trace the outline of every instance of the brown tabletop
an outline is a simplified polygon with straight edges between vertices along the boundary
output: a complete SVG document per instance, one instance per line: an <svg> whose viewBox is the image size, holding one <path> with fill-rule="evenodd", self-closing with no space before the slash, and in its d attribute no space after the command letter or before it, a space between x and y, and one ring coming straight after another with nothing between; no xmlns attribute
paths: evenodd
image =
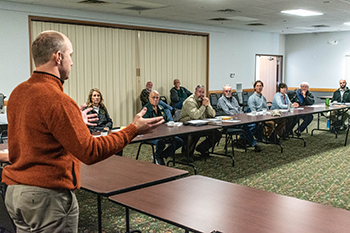
<svg viewBox="0 0 350 233"><path fill-rule="evenodd" d="M139 142L147 140L152 140L154 139L181 135L190 134L196 132L204 131L208 131L221 128L221 126L217 125L213 125L207 124L209 125L195 126L184 126L184 125L177 127L170 127L165 124L162 124L162 125L155 129L152 133L144 135L141 135L137 137L132 140L132 143Z"/></svg>
<svg viewBox="0 0 350 233"><path fill-rule="evenodd" d="M159 219L195 232L204 232L209 233L215 230L225 233L243 232L246 233L254 232L265 233L278 232L299 233L303 232L312 233L349 232L350 212L345 210L306 201L235 184L201 176L193 176L166 183L127 193L109 197L109 199L120 204Z"/></svg>
<svg viewBox="0 0 350 233"><path fill-rule="evenodd" d="M152 163L146 162L118 156L113 156L109 158L93 165L89 165L82 164L81 169L81 186L89 191L106 196L124 192L172 180L185 175L189 172L169 167L156 165Z"/></svg>

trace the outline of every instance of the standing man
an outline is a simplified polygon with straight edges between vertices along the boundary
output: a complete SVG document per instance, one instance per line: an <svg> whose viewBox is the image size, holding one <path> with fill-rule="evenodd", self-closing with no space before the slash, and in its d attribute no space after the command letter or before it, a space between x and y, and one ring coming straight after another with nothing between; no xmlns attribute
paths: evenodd
<svg viewBox="0 0 350 233"><path fill-rule="evenodd" d="M309 83L307 82L302 82L300 86L300 89L296 89L294 92L294 95L291 96L290 101L293 103L298 103L300 107L301 106L313 105L315 101L314 98L313 94L309 91ZM293 132L297 135L300 136L301 134L313 120L313 115L311 114L304 114L299 117L303 119L303 123ZM293 127L294 128L295 124Z"/></svg>
<svg viewBox="0 0 350 233"><path fill-rule="evenodd" d="M184 122L185 121L195 120L215 117L216 113L210 104L209 98L205 96L205 89L204 85L197 85L196 90L195 88L195 93L190 96L184 101L183 106L180 117L180 121ZM190 156L193 155L194 149L198 141L201 136L207 136L207 139L205 140L196 147L196 151L200 152L203 157L209 157L209 149L215 145L221 138L221 133L217 130L212 131L196 133L190 135L188 142L189 152Z"/></svg>
<svg viewBox="0 0 350 233"><path fill-rule="evenodd" d="M248 105L251 111L261 111L268 108L266 99L262 94L263 86L263 82L259 80L257 80L254 84L254 88L255 92L249 97L248 101ZM285 121L283 120L278 120L274 121L266 121L265 124L266 132L268 141L275 142L276 142L276 135L277 135L282 138L284 131L285 125ZM275 124L276 122L277 126L275 128Z"/></svg>
<svg viewBox="0 0 350 233"><path fill-rule="evenodd" d="M189 91L184 87L180 86L181 84L179 80L180 79L175 79L174 82L174 87L170 90L171 106L177 109L182 109L183 103L192 93Z"/></svg>
<svg viewBox="0 0 350 233"><path fill-rule="evenodd" d="M174 136L174 145L172 144L165 149L166 143L173 141L167 138L163 139L150 140L152 144L156 145L156 149L155 156L154 154L156 164L165 165L164 159L166 159L174 153L179 148L183 145L183 140L180 138L176 136L175 138ZM172 118L168 118L164 111L163 107L160 105L158 105L159 101L159 93L154 90L150 92L149 98L149 102L144 107L148 109L147 110L146 114L142 117L147 118L151 118L159 116L163 117L165 124L169 121L173 121L173 119Z"/></svg>
<svg viewBox="0 0 350 233"><path fill-rule="evenodd" d="M223 94L219 99L217 105L218 110L223 111L226 115L231 116L239 114L242 114L243 112L236 99L236 98L232 97L232 87L229 85L225 85L223 88ZM261 152L262 150L260 146L258 145L256 140L255 140L253 135L255 130L255 124L252 124L248 125L243 125L242 127L244 131L244 136L247 140L248 144L255 149L255 152ZM229 131L231 129L228 129L228 133Z"/></svg>
<svg viewBox="0 0 350 233"><path fill-rule="evenodd" d="M80 187L80 160L86 164L92 164L105 159L121 150L138 134L148 133L163 122L162 118L143 119L146 109L137 114L132 123L123 130L103 137L95 138L91 135L85 123L90 124L86 112L92 109L81 112L77 104L67 95L63 91L63 82L68 79L71 67L73 50L71 42L64 34L54 31L44 31L36 38L32 45L32 53L36 69L30 78L16 87L13 91L8 103L8 132L9 160L11 164L4 168L2 176L2 182L8 185L5 201L7 209L19 232L78 232L78 217L79 213L77 200L73 191Z"/></svg>

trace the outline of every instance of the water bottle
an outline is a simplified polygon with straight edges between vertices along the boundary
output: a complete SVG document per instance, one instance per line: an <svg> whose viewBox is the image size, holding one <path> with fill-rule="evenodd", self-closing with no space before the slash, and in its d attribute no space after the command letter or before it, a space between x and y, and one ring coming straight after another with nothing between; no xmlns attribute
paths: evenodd
<svg viewBox="0 0 350 233"><path fill-rule="evenodd" d="M328 118L327 123L327 127L329 130L330 126L330 120Z"/></svg>

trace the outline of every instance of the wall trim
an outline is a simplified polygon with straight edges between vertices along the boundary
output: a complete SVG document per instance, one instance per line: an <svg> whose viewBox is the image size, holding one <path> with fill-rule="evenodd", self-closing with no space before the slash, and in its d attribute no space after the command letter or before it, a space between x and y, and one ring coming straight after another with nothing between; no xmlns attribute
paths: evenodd
<svg viewBox="0 0 350 233"><path fill-rule="evenodd" d="M208 96L209 95L214 93L215 94L222 94L223 91L221 90L212 90L208 92ZM243 91L246 91L250 93L250 92L253 93L254 91L253 87L252 89L243 89ZM236 92L236 90L234 89L232 89L232 92Z"/></svg>
<svg viewBox="0 0 350 233"><path fill-rule="evenodd" d="M336 88L310 88L310 91L313 92L333 92L337 90ZM213 93L217 94L221 94L222 92L222 90L211 90L208 92L208 96L209 95ZM250 89L243 89L243 91L247 91L249 93L255 92L253 88ZM300 88L298 87L288 87L288 90L294 90ZM234 92L236 92L236 90L234 89L231 90Z"/></svg>

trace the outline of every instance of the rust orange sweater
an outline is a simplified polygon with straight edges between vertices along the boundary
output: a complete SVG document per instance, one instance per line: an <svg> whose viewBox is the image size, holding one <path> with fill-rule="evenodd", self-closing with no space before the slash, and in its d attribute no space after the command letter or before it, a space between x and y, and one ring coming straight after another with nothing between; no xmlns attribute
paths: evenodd
<svg viewBox="0 0 350 233"><path fill-rule="evenodd" d="M3 182L9 185L20 184L56 189L74 189L80 187L80 161L89 165L105 159L123 149L137 134L137 128L131 124L123 130L104 137L93 138L82 119L78 105L69 96L64 93L61 81L55 76L41 72L34 72L32 76L26 81L17 86L11 94L7 107L8 121L9 158L12 164L5 167L3 171Z"/></svg>

